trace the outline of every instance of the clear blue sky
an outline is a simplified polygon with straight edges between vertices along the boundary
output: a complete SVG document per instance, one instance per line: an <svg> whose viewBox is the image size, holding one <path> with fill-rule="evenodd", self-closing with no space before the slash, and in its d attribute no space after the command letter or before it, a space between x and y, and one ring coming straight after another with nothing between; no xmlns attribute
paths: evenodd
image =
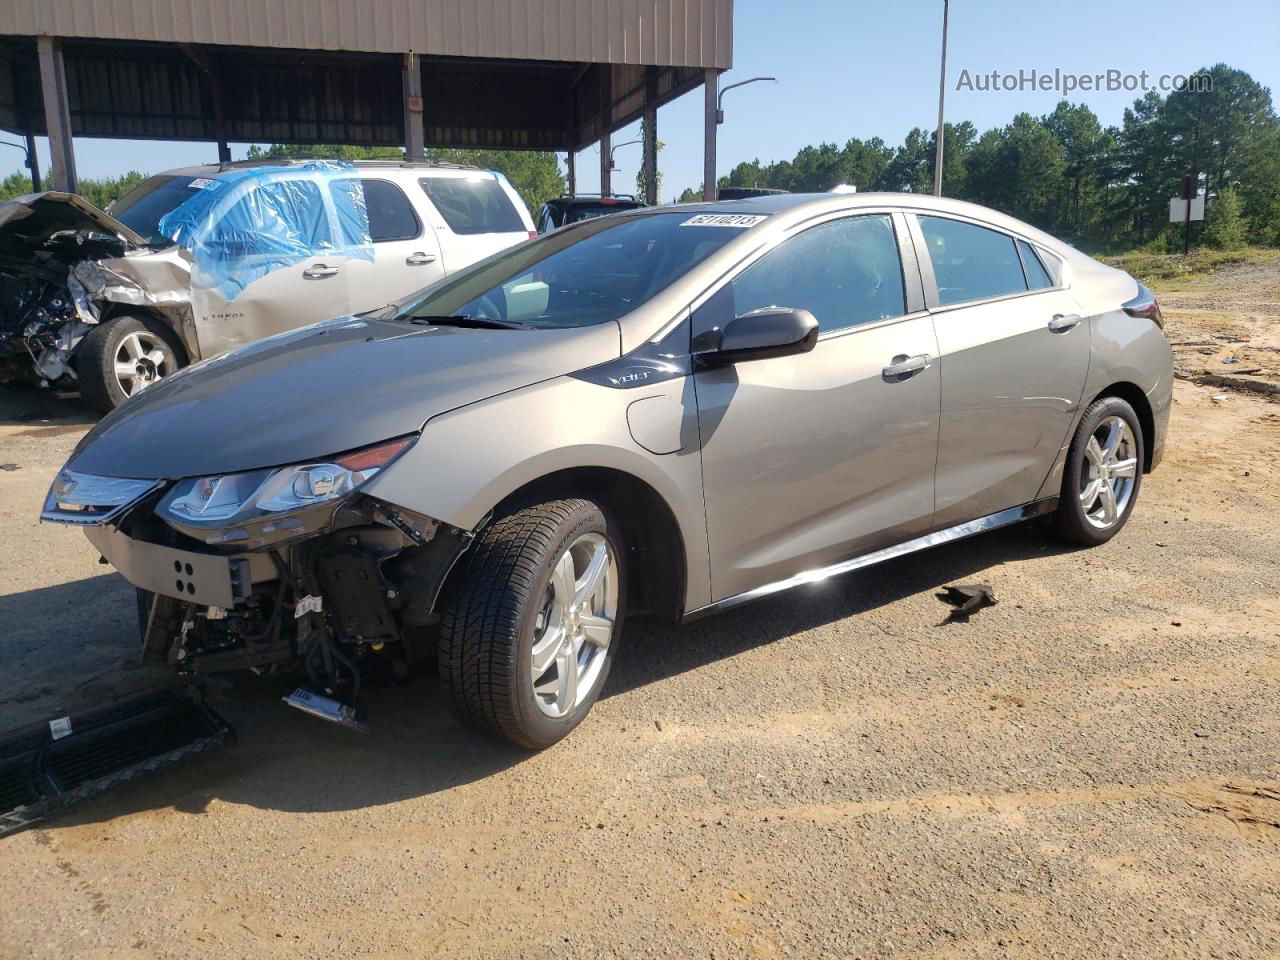
<svg viewBox="0 0 1280 960"><path fill-rule="evenodd" d="M788 159L804 145L878 136L895 146L914 125L931 129L936 120L942 0L901 0L892 4L829 0L782 3L759 0L735 0L734 68L723 77L722 85L757 75L777 75L778 84L753 84L726 96L726 123L720 128L718 169L721 176L739 161ZM1057 93L956 91L960 71L1015 73L1021 69L1089 74L1110 69L1153 75L1184 73L1222 61L1244 70L1277 94L1280 89L1280 4L1274 0L1218 0L1211 4L1172 0L1082 0L1066 6L1006 0L952 0L946 119L972 121L980 130L1002 125L1019 112L1048 113L1062 96ZM702 182L702 97L700 89L660 109L658 119L664 200ZM78 170L83 177L116 175L132 169L149 172L215 157L212 144L89 140L76 141ZM1071 101L1088 103L1106 125L1118 123L1136 92L1073 93ZM619 149L613 189L632 190L641 155L639 145ZM598 190L598 153L590 146L578 156L579 190ZM21 153L0 148L0 172L18 169ZM639 137L638 125L615 133L615 143ZM233 154L242 157L248 145L235 144ZM42 143L42 169L48 170L47 149Z"/></svg>

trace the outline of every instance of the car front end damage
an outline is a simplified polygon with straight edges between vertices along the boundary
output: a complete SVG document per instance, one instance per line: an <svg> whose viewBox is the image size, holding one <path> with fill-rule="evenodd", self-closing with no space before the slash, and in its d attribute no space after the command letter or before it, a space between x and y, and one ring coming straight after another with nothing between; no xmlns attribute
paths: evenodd
<svg viewBox="0 0 1280 960"><path fill-rule="evenodd" d="M167 663L192 681L227 671L251 670L258 675L304 677L307 688L287 700L307 711L358 726L355 709L364 678L401 675L433 654L434 605L446 576L469 542L470 534L361 492L364 486L413 445L415 434L312 462L225 475L154 481L94 476L64 468L49 491L41 520L81 526L98 552L138 589L144 661Z"/></svg>
<svg viewBox="0 0 1280 960"><path fill-rule="evenodd" d="M191 321L190 256L175 246L159 250L148 247L136 233L76 195L52 191L20 197L0 205L0 383L26 381L63 390L77 390L76 352L87 333L120 306L142 308L164 320L175 332L192 358L199 356Z"/></svg>

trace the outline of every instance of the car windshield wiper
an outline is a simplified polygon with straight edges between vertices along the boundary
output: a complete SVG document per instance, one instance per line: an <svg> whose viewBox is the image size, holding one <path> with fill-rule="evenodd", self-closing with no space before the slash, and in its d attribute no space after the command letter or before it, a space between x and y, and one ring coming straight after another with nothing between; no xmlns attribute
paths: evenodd
<svg viewBox="0 0 1280 960"><path fill-rule="evenodd" d="M495 319L467 314L427 316L414 316L409 319L411 323L420 325L449 326L484 329L526 329L527 325L519 322Z"/></svg>

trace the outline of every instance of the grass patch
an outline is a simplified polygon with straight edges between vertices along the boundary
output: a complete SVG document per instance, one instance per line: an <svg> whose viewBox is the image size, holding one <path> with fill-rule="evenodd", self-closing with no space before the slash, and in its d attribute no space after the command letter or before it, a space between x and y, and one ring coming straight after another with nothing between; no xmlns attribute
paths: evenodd
<svg viewBox="0 0 1280 960"><path fill-rule="evenodd" d="M1280 268L1280 248L1247 247L1237 250L1194 249L1186 256L1179 254L1163 254L1135 251L1116 256L1100 258L1103 262L1124 270L1142 282L1166 291L1185 289L1222 268L1240 265L1274 265Z"/></svg>

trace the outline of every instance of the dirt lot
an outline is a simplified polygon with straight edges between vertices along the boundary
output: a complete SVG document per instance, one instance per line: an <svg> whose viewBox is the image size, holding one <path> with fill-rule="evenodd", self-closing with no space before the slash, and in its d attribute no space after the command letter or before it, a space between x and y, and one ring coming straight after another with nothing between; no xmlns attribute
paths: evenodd
<svg viewBox="0 0 1280 960"><path fill-rule="evenodd" d="M268 690L244 689L223 708L240 732L240 746L129 787L48 825L0 841L0 957L875 957L922 958L1280 957L1280 404L1255 395L1180 381L1166 463L1147 479L1129 529L1101 550L1067 551L1026 528L989 535L679 629L651 622L631 623L605 699L569 741L536 756L507 749L453 726L429 677L378 691L367 738L285 710ZM47 483L85 426L70 403L31 418L31 396L8 396L0 425L0 481L0 728L70 710L151 680L126 664L136 645L130 592L72 529L39 528L34 519ZM1280 273L1268 264L1231 268L1168 296L1171 338L1241 347L1213 335L1280 336ZM993 584L1001 602L966 625L942 626L936 587L975 579Z"/></svg>

